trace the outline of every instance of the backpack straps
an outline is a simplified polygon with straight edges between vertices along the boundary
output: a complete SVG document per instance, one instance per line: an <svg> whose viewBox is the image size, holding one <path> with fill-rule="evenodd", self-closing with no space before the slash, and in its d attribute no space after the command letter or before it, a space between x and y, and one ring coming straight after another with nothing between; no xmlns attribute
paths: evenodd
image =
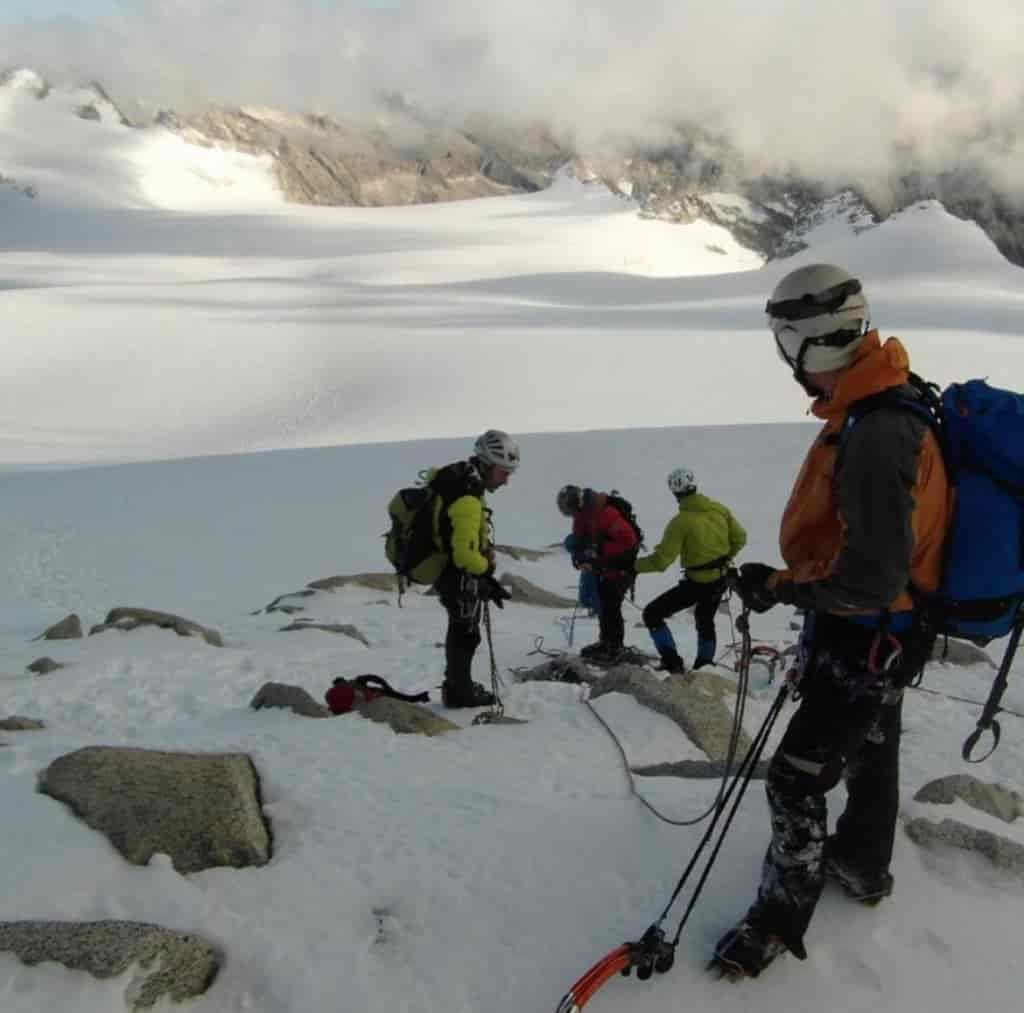
<svg viewBox="0 0 1024 1013"><path fill-rule="evenodd" d="M382 677L372 674L358 675L350 681L357 685L380 695L411 703L429 702L429 693L425 691L415 694L406 694L396 690Z"/></svg>

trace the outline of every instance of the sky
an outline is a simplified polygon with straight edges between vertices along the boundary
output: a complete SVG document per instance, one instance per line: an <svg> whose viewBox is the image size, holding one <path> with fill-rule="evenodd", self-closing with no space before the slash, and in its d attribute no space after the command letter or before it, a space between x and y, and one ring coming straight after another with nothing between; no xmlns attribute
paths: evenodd
<svg viewBox="0 0 1024 1013"><path fill-rule="evenodd" d="M18 20L31 18L42 19L64 16L72 16L82 20L128 12L144 5L147 0L4 0L0 10L0 19ZM403 0L352 0L366 8L393 8L399 6ZM337 4L339 0L307 0L313 7L330 8Z"/></svg>
<svg viewBox="0 0 1024 1013"><path fill-rule="evenodd" d="M320 700L335 676L375 672L405 691L428 690L436 710L443 616L436 600L413 592L399 610L393 595L357 588L298 599L304 618L357 625L370 645L323 631L289 631L266 604L321 577L382 569L387 499L425 467L464 458L476 432L498 424L520 438L523 465L491 502L500 543L544 549L566 533L554 496L564 482L621 489L654 539L675 510L664 476L678 465L693 468L702 491L730 505L750 534L741 561L777 562L777 520L814 427L803 417L806 401L776 357L760 311L779 274L813 257L847 264L862 276L875 309L905 337L915 364L940 383L981 372L1008 386L1024 375L1024 285L980 229L928 202L856 236L841 218L823 223L802 257L765 266L698 227L642 221L628 202L564 176L546 193L456 204L371 210L288 206L274 190L266 161L187 145L163 131L129 131L105 108L98 123L71 115L83 94L54 91L41 103L23 78L0 89L0 146L9 183L0 184L0 289L4 396L0 432L0 714L42 719L43 731L0 733L0 811L16 814L0 835L3 919L147 921L212 940L226 955L222 972L189 1013L299 1013L340 1008L368 1013L514 1013L551 1009L589 965L657 919L705 825L685 829L662 823L632 795L618 749L577 686L519 679L548 650L575 649L596 637L595 622L570 611L511 604L492 618L506 711L526 724L473 728L470 714L446 712L461 728L439 739L400 736L357 715L317 721L248 706L266 681L298 685ZM829 887L812 922L807 962L783 958L756 982L729 986L704 973L713 945L752 901L769 826L761 784L749 788L667 976L610 980L587 1011L757 1013L1009 1010L1019 1006L1021 882L973 855L920 848L898 831L892 900L866 910ZM38 774L60 756L90 745L250 754L275 845L267 867L177 875L164 855L136 868L60 803L36 792ZM1024 844L1024 829L966 807L919 804L913 794L932 778L966 771L959 752L994 676L985 662L966 668L934 664L905 704L901 817L952 818ZM0 952L0 1007L7 1013L106 1013L124 1007L136 970L102 982L48 963L29 968ZM700 757L675 724L620 693L593 701L633 766ZM41 643L32 639L73 610L88 629L125 604L171 611L221 631L224 648L153 629ZM712 801L715 782L646 776L636 788L671 819L692 819ZM1024 721L1005 714L1001 747L970 774L1024 793ZM572 597L576 576L561 551L527 563L501 555L499 569ZM627 614L628 643L647 647L638 609L677 579L674 571L642 578ZM765 666L754 665L745 726L755 732L777 691ZM753 618L757 641L780 650L793 641L790 610ZM731 681L734 604L718 618L718 674ZM688 614L670 621L685 659L692 660L696 630ZM1005 704L1024 711L1024 660L1017 658ZM44 653L67 667L37 678L25 666ZM487 682L486 652L473 673Z"/></svg>
<svg viewBox="0 0 1024 1013"><path fill-rule="evenodd" d="M832 183L855 179L884 205L896 176L913 168L926 173L955 166L982 170L1011 196L1021 193L1019 113L1024 95L1024 8L1015 0L910 0L896 5L880 0L850 4L817 0L629 0L527 0L514 4L465 0L411 0L385 12L351 0L321 7L305 0L136 0L116 16L73 23L16 25L6 32L4 61L101 80L121 100L186 109L206 103L260 103L345 117L371 116L379 91L401 92L422 108L455 118L480 110L504 118L550 123L561 138L589 150L613 150L626 140L655 144L673 140L678 123L698 123L713 136L727 136L742 153L751 172L800 170ZM231 40L232 60L223 60L223 40Z"/></svg>

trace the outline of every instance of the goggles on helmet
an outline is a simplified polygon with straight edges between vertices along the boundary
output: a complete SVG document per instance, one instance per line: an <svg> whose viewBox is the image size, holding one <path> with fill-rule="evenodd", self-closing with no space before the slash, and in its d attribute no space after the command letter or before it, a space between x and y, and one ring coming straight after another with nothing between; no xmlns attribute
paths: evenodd
<svg viewBox="0 0 1024 1013"><path fill-rule="evenodd" d="M804 294L798 298L773 302L769 299L766 305L766 313L771 317L788 321L798 321L835 312L840 309L847 298L862 291L861 282L857 279L850 279L818 292Z"/></svg>

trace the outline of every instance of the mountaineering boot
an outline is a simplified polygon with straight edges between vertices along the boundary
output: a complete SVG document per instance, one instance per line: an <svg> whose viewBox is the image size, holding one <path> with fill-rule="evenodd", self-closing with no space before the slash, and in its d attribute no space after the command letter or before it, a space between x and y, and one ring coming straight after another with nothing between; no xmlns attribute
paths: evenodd
<svg viewBox="0 0 1024 1013"><path fill-rule="evenodd" d="M716 647L716 642L714 639L698 638L697 654L693 664L693 669L696 670L706 666L714 664L714 658Z"/></svg>
<svg viewBox="0 0 1024 1013"><path fill-rule="evenodd" d="M745 918L722 937L716 945L714 954L708 966L708 970L718 970L719 976L735 980L746 978L755 978L778 956L787 951L785 943L776 936L764 933Z"/></svg>
<svg viewBox="0 0 1024 1013"><path fill-rule="evenodd" d="M662 622L653 627L648 627L648 631L657 652L661 659L660 670L672 673L681 674L685 672L685 665L678 653L674 638L667 624Z"/></svg>
<svg viewBox="0 0 1024 1013"><path fill-rule="evenodd" d="M589 648L584 648L580 653L583 659L594 664L603 665L613 664L623 655L624 649L622 645L617 646L604 642L600 642L595 645L589 645Z"/></svg>
<svg viewBox="0 0 1024 1013"><path fill-rule="evenodd" d="M685 664L681 657L674 651L665 651L660 654L661 660L660 664L656 666L658 670L674 674L683 674L687 671Z"/></svg>
<svg viewBox="0 0 1024 1013"><path fill-rule="evenodd" d="M893 893L894 879L888 871L874 871L856 867L840 856L837 852L833 836L826 840L823 868L826 877L838 883L849 897L867 906L874 906Z"/></svg>
<svg viewBox="0 0 1024 1013"><path fill-rule="evenodd" d="M472 661L476 649L457 644L448 644L446 648L446 666L445 677L442 687L442 702L444 706L452 709L493 706L496 698L482 686L471 679Z"/></svg>
<svg viewBox="0 0 1024 1013"><path fill-rule="evenodd" d="M454 683L446 678L442 685L442 702L445 707L452 709L486 707L493 706L496 701L495 696L484 688L481 684L471 681L467 683Z"/></svg>

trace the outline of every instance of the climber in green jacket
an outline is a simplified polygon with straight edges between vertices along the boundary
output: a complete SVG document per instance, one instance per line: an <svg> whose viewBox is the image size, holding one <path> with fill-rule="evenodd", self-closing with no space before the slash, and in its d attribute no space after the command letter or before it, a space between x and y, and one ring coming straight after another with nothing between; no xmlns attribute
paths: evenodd
<svg viewBox="0 0 1024 1013"><path fill-rule="evenodd" d="M635 573L663 572L678 558L685 573L678 585L654 599L643 609L643 619L662 661L662 670L681 674L686 669L666 620L679 611L694 606L698 641L694 669L713 663L716 649L715 614L726 589L726 572L733 558L746 544L746 531L724 505L698 493L693 471L678 467L667 476L667 484L679 504L678 513L670 520L659 543L652 553L635 561Z"/></svg>

